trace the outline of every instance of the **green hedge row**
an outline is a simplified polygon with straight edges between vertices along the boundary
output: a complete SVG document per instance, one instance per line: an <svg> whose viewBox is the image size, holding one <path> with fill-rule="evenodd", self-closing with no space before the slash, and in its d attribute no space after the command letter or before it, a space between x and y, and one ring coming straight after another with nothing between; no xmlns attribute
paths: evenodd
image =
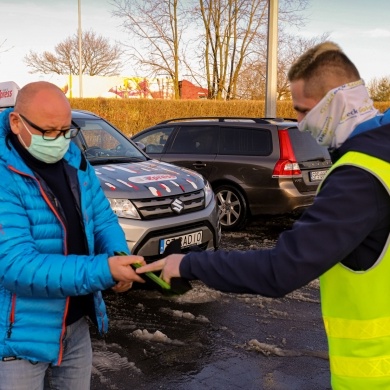
<svg viewBox="0 0 390 390"><path fill-rule="evenodd" d="M169 100L147 99L118 99L96 98L72 98L70 101L73 108L91 111L103 117L120 129L124 133L129 136L133 135L144 129L162 121L171 118L201 116L231 116L264 117L265 113L265 105L264 101L249 101L245 100L223 101L201 100ZM276 107L276 115L279 117L290 118L296 118L291 101L278 101ZM390 102L379 102L374 105L382 112L389 107Z"/></svg>

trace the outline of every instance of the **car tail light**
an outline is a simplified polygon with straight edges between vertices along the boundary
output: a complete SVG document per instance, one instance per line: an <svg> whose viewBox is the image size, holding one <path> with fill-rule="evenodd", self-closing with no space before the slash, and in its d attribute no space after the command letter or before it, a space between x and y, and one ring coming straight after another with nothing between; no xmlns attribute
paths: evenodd
<svg viewBox="0 0 390 390"><path fill-rule="evenodd" d="M279 136L280 148L280 158L277 162L274 168L273 173L273 178L284 177L289 177L293 176L302 175L299 165L296 160L295 156L289 136L288 129L283 129L278 132Z"/></svg>

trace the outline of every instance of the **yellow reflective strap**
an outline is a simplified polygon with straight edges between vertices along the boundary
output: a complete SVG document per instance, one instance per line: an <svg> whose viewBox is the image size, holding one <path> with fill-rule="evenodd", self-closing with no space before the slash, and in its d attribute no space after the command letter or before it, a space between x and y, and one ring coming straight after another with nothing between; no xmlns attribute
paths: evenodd
<svg viewBox="0 0 390 390"><path fill-rule="evenodd" d="M390 336L390 317L380 318L369 320L356 320L328 317L324 317L324 325L328 337L336 338L355 339L360 339L362 340Z"/></svg>
<svg viewBox="0 0 390 390"><path fill-rule="evenodd" d="M371 377L372 378L386 377L390 376L390 356L381 357L375 358L358 358L344 357L332 356L330 360L330 364L332 375L348 377L367 378Z"/></svg>

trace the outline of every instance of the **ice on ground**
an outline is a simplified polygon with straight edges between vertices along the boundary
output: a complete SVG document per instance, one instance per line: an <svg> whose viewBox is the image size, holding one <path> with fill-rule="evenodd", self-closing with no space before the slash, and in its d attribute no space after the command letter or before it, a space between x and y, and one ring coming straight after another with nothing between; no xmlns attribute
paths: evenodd
<svg viewBox="0 0 390 390"><path fill-rule="evenodd" d="M287 357L308 356L317 357L323 359L328 359L328 351L304 350L293 350L283 349L278 347L274 345L269 344L260 342L256 339L251 339L247 344L247 349L257 351L261 353L266 356L274 355L275 356Z"/></svg>
<svg viewBox="0 0 390 390"><path fill-rule="evenodd" d="M220 299L223 293L208 287L201 282L197 281L192 281L192 289L184 294L174 297L174 301L181 303L203 303L215 301Z"/></svg>
<svg viewBox="0 0 390 390"><path fill-rule="evenodd" d="M160 308L159 311L174 316L172 317L185 318L191 320L192 320L205 323L210 323L209 319L202 315L196 316L193 314L189 312L184 312L180 310L175 310L168 308Z"/></svg>
<svg viewBox="0 0 390 390"><path fill-rule="evenodd" d="M149 333L147 329L141 330L142 329L138 329L132 332L132 334L137 338L144 340L163 343L167 343L175 345L184 345L184 343L178 340L173 340L171 339L166 335L160 331L157 330L157 331L153 333Z"/></svg>

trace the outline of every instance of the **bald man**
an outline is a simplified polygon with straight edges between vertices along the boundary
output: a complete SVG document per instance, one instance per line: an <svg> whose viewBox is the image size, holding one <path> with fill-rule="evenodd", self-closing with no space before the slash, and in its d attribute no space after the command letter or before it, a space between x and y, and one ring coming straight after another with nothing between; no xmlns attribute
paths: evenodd
<svg viewBox="0 0 390 390"><path fill-rule="evenodd" d="M116 216L112 211L93 169L71 141L81 130L72 121L69 101L59 88L49 82L33 82L19 90L14 109L7 109L0 114L0 253L0 390L38 390L54 388L64 390L86 390L90 388L92 353L88 317L102 333L107 331L108 321L101 291L110 288L119 292L128 290L134 281L144 282L129 266L132 262L143 262L142 258L135 256L114 256L115 251L129 252L126 241Z"/></svg>

